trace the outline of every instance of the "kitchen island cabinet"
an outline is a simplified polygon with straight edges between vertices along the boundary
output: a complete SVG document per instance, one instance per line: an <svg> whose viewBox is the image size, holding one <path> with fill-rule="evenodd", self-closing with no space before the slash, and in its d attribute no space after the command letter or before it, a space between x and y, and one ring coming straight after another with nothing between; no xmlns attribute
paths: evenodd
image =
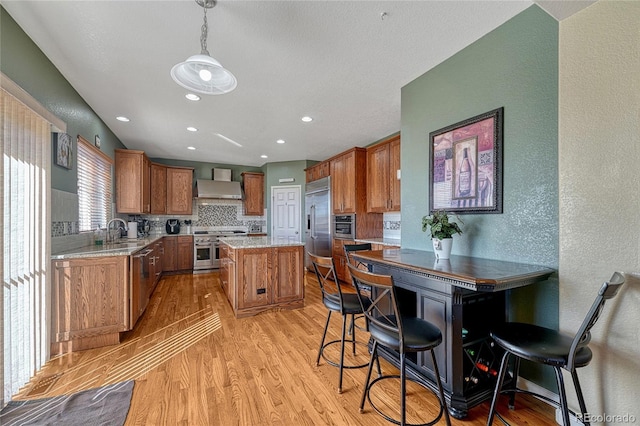
<svg viewBox="0 0 640 426"><path fill-rule="evenodd" d="M304 306L303 265L303 243L279 242L268 237L244 237L240 238L220 238L221 254L221 270L220 274L221 284L237 318L253 315L276 307L293 309Z"/></svg>
<svg viewBox="0 0 640 426"><path fill-rule="evenodd" d="M443 342L435 349L440 375L451 413L456 419L467 416L468 409L490 398L495 386L495 373L499 368L502 351L492 344L489 334L491 328L505 321L506 309L505 291L543 281L550 277L555 271L546 267L494 260L459 256L452 256L450 260L437 260L432 252L409 249L387 249L378 251L355 252L352 257L371 266L374 273L393 276L400 310L407 316L417 316L434 324L442 331ZM407 354L407 374L436 390L433 365L428 353ZM394 365L399 366L398 352L380 348L380 354Z"/></svg>

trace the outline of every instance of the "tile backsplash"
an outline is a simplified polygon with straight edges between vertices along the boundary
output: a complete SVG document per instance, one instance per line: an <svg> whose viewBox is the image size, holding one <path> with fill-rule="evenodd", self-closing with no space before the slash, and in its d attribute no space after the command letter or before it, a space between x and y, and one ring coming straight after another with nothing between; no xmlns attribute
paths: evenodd
<svg viewBox="0 0 640 426"><path fill-rule="evenodd" d="M93 242L93 236L92 232L82 233L79 232L79 213L78 195L60 190L51 189L51 250L53 254L63 251L82 247L89 245Z"/></svg>
<svg viewBox="0 0 640 426"><path fill-rule="evenodd" d="M237 200L215 200L217 201L198 202L194 201L192 216L171 216L167 215L157 216L148 216L147 218L151 221L152 227L155 232L161 232L164 228L166 220L170 218L176 218L182 221L187 220L191 220L193 229L204 228L226 228L230 229L249 228L253 226L257 226L262 227L266 225L266 213L262 216L248 216L244 215L244 202Z"/></svg>
<svg viewBox="0 0 640 426"><path fill-rule="evenodd" d="M393 212L391 213L383 213L383 238L396 239L401 239L401 214L398 212Z"/></svg>

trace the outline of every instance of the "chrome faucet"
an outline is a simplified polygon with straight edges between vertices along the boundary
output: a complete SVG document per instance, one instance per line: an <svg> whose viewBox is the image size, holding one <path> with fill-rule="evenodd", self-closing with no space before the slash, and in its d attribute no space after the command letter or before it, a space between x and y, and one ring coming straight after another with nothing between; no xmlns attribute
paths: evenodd
<svg viewBox="0 0 640 426"><path fill-rule="evenodd" d="M112 223L117 221L121 222L124 226L124 230L127 231L128 229L127 222L120 218L112 218L107 224L106 230L107 236L106 235L107 241L108 242L114 242L116 239L116 235L112 234L110 228ZM117 230L119 231L120 227L118 226Z"/></svg>

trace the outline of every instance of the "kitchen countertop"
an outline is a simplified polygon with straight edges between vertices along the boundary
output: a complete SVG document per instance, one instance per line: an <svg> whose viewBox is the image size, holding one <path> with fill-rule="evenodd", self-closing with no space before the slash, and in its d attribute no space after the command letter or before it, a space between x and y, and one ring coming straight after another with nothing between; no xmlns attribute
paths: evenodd
<svg viewBox="0 0 640 426"><path fill-rule="evenodd" d="M225 244L234 249L259 248L281 247L286 246L304 246L304 242L300 241L291 242L289 241L279 241L269 236L246 236L242 237L223 237L219 239L220 243Z"/></svg>
<svg viewBox="0 0 640 426"><path fill-rule="evenodd" d="M400 239L390 238L363 238L365 239L356 238L355 241L357 243L364 243L379 244L387 246L395 246L400 247L401 245L401 241Z"/></svg>
<svg viewBox="0 0 640 426"><path fill-rule="evenodd" d="M77 258L93 257L116 256L128 256L140 250L146 246L166 236L166 234L159 234L150 236L146 238L131 240L125 238L116 243L109 243L101 245L90 245L70 250L57 253L51 256L51 260L59 260Z"/></svg>

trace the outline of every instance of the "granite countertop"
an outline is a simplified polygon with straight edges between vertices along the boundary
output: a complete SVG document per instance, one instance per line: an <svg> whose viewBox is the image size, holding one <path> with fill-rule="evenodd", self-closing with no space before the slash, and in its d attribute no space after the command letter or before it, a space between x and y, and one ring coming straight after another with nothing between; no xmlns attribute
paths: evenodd
<svg viewBox="0 0 640 426"><path fill-rule="evenodd" d="M389 246L394 246L401 247L401 240L393 238L384 238L380 237L378 238L374 237L372 238L356 238L355 241L357 243L366 243L379 244Z"/></svg>
<svg viewBox="0 0 640 426"><path fill-rule="evenodd" d="M90 245L53 254L51 257L52 260L59 260L77 258L93 257L116 256L128 256L140 250L165 236L164 234L159 234L150 236L146 238L132 240L122 239L117 243L109 243L101 245Z"/></svg>
<svg viewBox="0 0 640 426"><path fill-rule="evenodd" d="M304 246L304 242L300 241L291 242L289 241L279 241L276 239L269 236L244 236L242 237L224 237L219 239L220 243L225 244L234 249L259 248L264 248L288 246Z"/></svg>

